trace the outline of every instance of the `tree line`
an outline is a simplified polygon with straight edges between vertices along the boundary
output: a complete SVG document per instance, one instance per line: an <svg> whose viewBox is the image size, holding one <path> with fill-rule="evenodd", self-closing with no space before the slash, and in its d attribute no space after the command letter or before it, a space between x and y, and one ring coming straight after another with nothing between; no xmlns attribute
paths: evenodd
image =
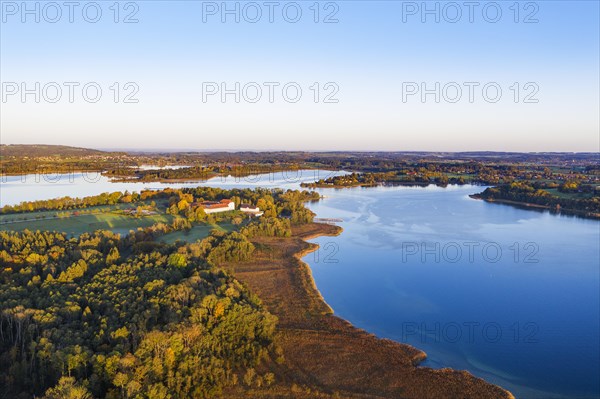
<svg viewBox="0 0 600 399"><path fill-rule="evenodd" d="M202 241L185 245L158 244L143 250L133 249L149 237L141 234L123 238L105 230L69 239L62 232L20 232L0 232L0 257L2 265L0 284L0 384L2 397L27 397L44 395L48 398L92 397L111 398L171 398L210 397L220 392L223 387L241 383L246 373L274 353L273 338L276 319L262 308L260 300L220 267L224 262L248 260L255 249L241 233L226 234L215 232ZM262 379L271 380L273 376L257 376Z"/></svg>
<svg viewBox="0 0 600 399"><path fill-rule="evenodd" d="M600 217L600 195L594 194L594 190L589 186L578 191L579 184L571 182L566 182L561 185L534 184L527 182L520 181L488 188L476 196L488 200L504 200L527 204L535 204L568 213L571 212L588 216ZM556 188L561 192L578 194L571 196L561 196L553 195L546 190L549 188Z"/></svg>
<svg viewBox="0 0 600 399"><path fill-rule="evenodd" d="M260 363L269 358L281 361L281 352L273 342L277 320L263 308L260 300L223 268L227 263L251 260L255 248L248 238L258 236L285 237L291 235L291 226L312 221L313 213L304 207L304 202L318 199L319 195L307 191L281 190L225 190L206 188L147 193L143 198L168 196L169 202L176 203L191 197L214 200L226 197L257 204L269 212L269 216L251 221L238 232L226 233L214 230L205 239L192 243L165 244L157 242L157 238L170 231L187 228L184 209L172 225L159 223L123 236L107 231L97 231L70 238L65 233L44 231L0 232L0 397L91 398L206 398L218 395L225 387L240 384L257 387L272 384L276 377L271 373L259 374ZM141 201L142 195L131 197Z"/></svg>

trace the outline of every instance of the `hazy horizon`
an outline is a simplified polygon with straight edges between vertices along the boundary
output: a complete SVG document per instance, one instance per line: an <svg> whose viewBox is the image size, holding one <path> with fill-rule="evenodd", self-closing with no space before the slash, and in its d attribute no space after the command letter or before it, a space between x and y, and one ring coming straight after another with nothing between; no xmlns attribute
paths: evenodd
<svg viewBox="0 0 600 399"><path fill-rule="evenodd" d="M66 144L34 143L0 143L0 145L28 145L51 146L53 145L88 149L109 152L131 152L150 153L159 152L180 153L184 152L199 153L205 153L228 152L232 153L239 152L250 152L263 153L276 152L280 153L291 152L324 153L409 153L419 154L421 153L444 154L494 153L501 154L505 153L524 154L600 154L600 149L597 151L517 151L483 150L453 151L415 150L394 150L390 149L372 150L355 150L333 149L314 150L296 149L261 149L243 148L239 149L227 148L203 149L195 148L156 148L134 147L104 147L82 146L73 146Z"/></svg>

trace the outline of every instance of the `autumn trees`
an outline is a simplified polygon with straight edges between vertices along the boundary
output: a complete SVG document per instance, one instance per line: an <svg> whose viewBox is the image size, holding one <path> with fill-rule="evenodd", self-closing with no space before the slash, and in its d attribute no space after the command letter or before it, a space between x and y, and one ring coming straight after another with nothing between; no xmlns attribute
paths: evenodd
<svg viewBox="0 0 600 399"><path fill-rule="evenodd" d="M273 349L272 342L276 320L261 307L260 301L235 279L218 267L224 262L249 259L254 246L240 233L225 234L216 232L202 241L186 245L157 245L151 251L134 252L135 236L122 238L109 232L98 232L69 239L62 233L26 232L20 233L0 232L0 251L3 255L0 282L0 395L11 397L26 394L44 395L48 398L170 398L208 397L218 392L225 386L241 381L247 369L254 369Z"/></svg>
<svg viewBox="0 0 600 399"><path fill-rule="evenodd" d="M531 183L523 181L511 182L513 183L488 188L478 195L481 198L488 200L504 200L527 204L534 204L552 208L561 209L562 212L569 212L580 214L600 214L600 196L594 195L593 191L586 192L582 189L581 193L576 191L578 186L568 182L564 184L567 188L558 190L571 196L559 196L551 194L548 190L548 184Z"/></svg>
<svg viewBox="0 0 600 399"><path fill-rule="evenodd" d="M278 353L273 342L276 318L263 309L260 300L223 269L228 263L250 260L256 248L248 239L259 235L290 237L292 225L310 222L314 215L302 204L319 198L318 194L306 191L284 190L226 190L203 187L192 189L106 195L75 200L70 206L84 206L115 201L137 202L156 199L175 207L176 214L172 224L158 223L148 228L135 230L124 237L106 230L69 237L65 233L44 231L0 232L0 397L32 397L87 399L92 398L200 398L214 396L227 386L238 384L260 386L274 383L274 374L258 372L262 360ZM214 230L205 239L192 243L162 244L155 239L171 231L189 229L199 218L188 213L194 200L220 200L224 197L258 205L266 214L240 226L240 231L229 233ZM31 207L58 207L61 201L49 201Z"/></svg>

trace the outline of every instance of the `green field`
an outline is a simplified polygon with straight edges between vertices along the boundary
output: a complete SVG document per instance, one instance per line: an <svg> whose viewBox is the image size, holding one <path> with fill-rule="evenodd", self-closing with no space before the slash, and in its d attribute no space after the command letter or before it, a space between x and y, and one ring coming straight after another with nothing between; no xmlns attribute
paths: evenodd
<svg viewBox="0 0 600 399"><path fill-rule="evenodd" d="M110 212L115 210L128 208L130 208L116 205L107 205L105 206L90 207L85 209L65 210L37 211L32 212L5 214L0 215L0 223L20 222L43 219L71 216L74 214L80 214L78 215Z"/></svg>
<svg viewBox="0 0 600 399"><path fill-rule="evenodd" d="M26 230L54 231L65 232L71 237L99 230L109 230L126 236L131 230L148 227L161 222L170 225L173 221L174 217L157 210L158 214L138 217L123 214L121 210L134 208L138 206L150 206L150 201L145 201L134 204L121 204L91 207L83 209L42 211L0 215L0 231L21 231ZM218 223L194 225L190 231L175 231L167 234L160 238L160 242L173 243L179 240L190 242L203 239L209 235L211 230L216 229L229 232L238 229L241 225L237 226L230 223L228 219L218 222L222 217L216 216ZM165 209L168 204L166 201L156 201L159 209Z"/></svg>
<svg viewBox="0 0 600 399"><path fill-rule="evenodd" d="M151 201L142 201L134 204L121 204L98 206L80 209L62 210L40 211L0 215L0 231L22 231L26 229L33 231L41 230L66 232L70 236L77 236L83 233L98 230L110 230L116 233L125 234L140 227L144 228L159 222L172 223L173 217L159 212L155 215L137 217L121 214L122 210L135 208L139 206L149 206ZM155 201L160 209L167 206L167 201Z"/></svg>
<svg viewBox="0 0 600 399"><path fill-rule="evenodd" d="M550 194L559 198L576 199L590 198L594 195L591 193L568 193L562 192L557 189L544 189Z"/></svg>
<svg viewBox="0 0 600 399"><path fill-rule="evenodd" d="M70 236L77 236L86 232L92 232L96 230L110 230L117 233L126 234L131 230L140 227L147 227L159 222L168 223L172 222L172 216L159 214L138 218L111 212L87 214L76 216L71 216L42 220L36 219L36 216L50 217L52 215L40 215L51 213L56 214L56 212L37 212L26 215L30 217L29 220L12 223L0 224L0 230L7 230L22 231L26 229L33 231L40 230L58 231L65 232Z"/></svg>
<svg viewBox="0 0 600 399"><path fill-rule="evenodd" d="M173 219L171 215L162 214L140 217L136 217L120 214L116 205L78 211L44 211L18 214L0 215L0 231L22 231L26 229L33 231L41 230L66 232L69 236L78 236L84 233L90 233L97 230L109 230L124 235L128 234L130 230L148 227L160 222L168 224L172 223ZM216 229L229 232L240 227L227 222L218 224L204 224L194 225L190 231L175 231L167 234L160 238L159 242L173 243L179 240L190 242L203 239L209 235L211 230Z"/></svg>
<svg viewBox="0 0 600 399"><path fill-rule="evenodd" d="M159 238L158 241L169 244L174 243L179 240L189 242L194 242L198 240L201 240L209 235L211 230L215 229L230 232L239 228L230 223L224 223L222 224L207 224L195 225L188 231L175 231L167 234Z"/></svg>

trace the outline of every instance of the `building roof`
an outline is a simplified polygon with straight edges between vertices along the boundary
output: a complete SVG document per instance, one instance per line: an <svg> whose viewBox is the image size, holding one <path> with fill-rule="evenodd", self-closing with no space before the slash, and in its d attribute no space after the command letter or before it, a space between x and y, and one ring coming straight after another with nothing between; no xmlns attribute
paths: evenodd
<svg viewBox="0 0 600 399"><path fill-rule="evenodd" d="M229 199L223 199L219 201L210 201L196 202L192 203L193 206L197 206L201 207L205 209L212 209L227 208L232 201Z"/></svg>

